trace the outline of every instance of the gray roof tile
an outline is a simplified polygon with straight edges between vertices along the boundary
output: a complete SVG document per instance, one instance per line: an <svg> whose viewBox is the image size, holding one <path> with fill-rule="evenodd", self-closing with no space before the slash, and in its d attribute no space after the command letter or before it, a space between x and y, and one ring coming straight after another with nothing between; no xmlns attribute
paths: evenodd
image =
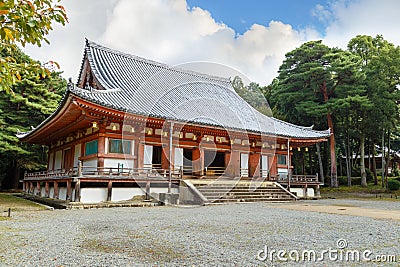
<svg viewBox="0 0 400 267"><path fill-rule="evenodd" d="M85 49L85 56L88 60L93 74L106 90L99 90L91 88L81 88L75 87L69 92L88 101L118 110L135 114L184 122L188 122L205 125L209 125L279 136L304 139L325 138L329 136L329 131L316 131L309 128L295 125L264 115L253 108L235 92L229 79L207 75L195 72L172 67L167 65L124 53L87 41ZM82 66L78 84L81 84L83 70Z"/></svg>

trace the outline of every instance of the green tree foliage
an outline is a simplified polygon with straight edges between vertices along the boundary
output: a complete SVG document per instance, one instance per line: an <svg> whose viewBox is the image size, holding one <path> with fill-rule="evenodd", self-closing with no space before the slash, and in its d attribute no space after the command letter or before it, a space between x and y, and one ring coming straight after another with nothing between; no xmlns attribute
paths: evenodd
<svg viewBox="0 0 400 267"><path fill-rule="evenodd" d="M44 42L49 43L45 36L52 30L52 23L55 22L64 25L67 21L66 13L64 7L60 5L54 5L52 0L34 0L30 1L24 0L6 0L0 2L0 45L3 47L15 44L20 44L24 47L27 43L39 46ZM51 74L43 68L39 69L40 64L37 62L29 64L22 64L10 56L2 56L0 59L0 91L11 92L11 86L21 79L22 76L28 74L32 75L36 72L43 76Z"/></svg>
<svg viewBox="0 0 400 267"><path fill-rule="evenodd" d="M3 177L0 176L0 180L4 179L2 183L3 187L10 188L16 188L21 174L21 170L36 170L43 169L46 165L46 149L42 146L26 144L20 142L16 135L20 131L30 131L32 126L36 126L52 113L57 106L66 87L66 81L61 77L59 73L52 72L44 77L29 73L25 73L21 71L21 78L12 88L14 95L10 94L0 94L0 173ZM13 57L18 64L23 65L25 64L33 66L39 63L32 60L15 46L4 46L0 48L0 55L3 57ZM42 67L38 67L37 71L41 71Z"/></svg>
<svg viewBox="0 0 400 267"><path fill-rule="evenodd" d="M399 105L400 97L399 93L400 77L400 48L390 44L379 35L375 37L365 36L357 36L350 41L346 51L337 48L333 48L323 45L321 41L308 42L287 54L285 60L279 70L279 75L265 92L273 110L277 110L289 122L304 125L314 125L318 129L330 128L334 134L330 139L330 157L325 145L322 154L326 161L331 160L331 185L335 186L335 153L339 153L340 157L346 159L346 167L349 185L351 181L351 171L359 164L362 185L366 185L366 174L367 170L364 162L372 162L374 172L375 159L364 159L365 154L376 154L375 145L380 143L381 137L388 148L394 136L399 136ZM310 158L306 161L304 155L296 155L302 163L308 166L310 174L316 169L312 159L314 151L310 150L307 154ZM390 158L387 152L386 165L386 171ZM354 155L360 156L361 160L354 160ZM343 165L339 170L343 172Z"/></svg>
<svg viewBox="0 0 400 267"><path fill-rule="evenodd" d="M258 84L253 82L246 86L244 84L240 77L236 76L232 81L232 85L236 92L249 104L254 108L265 115L272 116L272 113L268 103L264 95L267 90L267 87L262 87Z"/></svg>
<svg viewBox="0 0 400 267"><path fill-rule="evenodd" d="M399 115L398 102L400 98L398 87L400 83L400 48L395 46L384 39L379 34L375 37L360 35L352 39L348 45L348 50L362 58L362 69L366 76L364 83L366 90L366 97L370 100L371 104L370 108L361 116L362 123L360 123L362 130L358 131L360 148L361 162L362 164L364 157L364 144L366 139L371 140L371 145L375 151L375 144L379 143L380 137L385 135L386 132L389 137L396 129L396 125L399 120ZM365 172L365 168L361 163L361 169L362 185L366 186ZM388 153L387 163L389 162L390 153ZM376 168L374 174L376 178Z"/></svg>
<svg viewBox="0 0 400 267"><path fill-rule="evenodd" d="M364 91L360 83L364 76L359 72L360 58L349 52L323 45L321 41L312 41L304 44L300 47L286 54L286 58L279 70L279 75L275 83L272 96L274 106L278 107L281 112L286 114L288 120L294 123L305 125L310 125L315 124L317 128L322 129L327 127L331 128L330 147L331 177L331 186L338 187L336 165L335 124L335 114L345 106L349 106L351 102L367 100L361 95Z"/></svg>

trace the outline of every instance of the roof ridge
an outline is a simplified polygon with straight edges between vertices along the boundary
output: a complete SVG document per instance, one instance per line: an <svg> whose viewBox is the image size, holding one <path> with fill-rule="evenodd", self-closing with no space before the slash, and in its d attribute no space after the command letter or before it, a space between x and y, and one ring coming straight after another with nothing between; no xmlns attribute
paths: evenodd
<svg viewBox="0 0 400 267"><path fill-rule="evenodd" d="M153 60L152 60L132 54L127 53L122 51L107 47L103 45L97 43L85 38L86 43L85 48L85 56L86 54L86 47L93 47L107 52L116 54L122 56L148 64L160 67L165 69L174 71L191 75L199 77L226 83L231 83L230 78L218 76L211 75L195 71L182 68L175 66L173 66Z"/></svg>

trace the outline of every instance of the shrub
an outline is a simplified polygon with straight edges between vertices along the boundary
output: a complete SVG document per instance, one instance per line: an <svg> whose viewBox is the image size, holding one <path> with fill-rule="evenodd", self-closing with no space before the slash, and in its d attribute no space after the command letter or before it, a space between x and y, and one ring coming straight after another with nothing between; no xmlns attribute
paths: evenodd
<svg viewBox="0 0 400 267"><path fill-rule="evenodd" d="M356 166L356 167L352 169L352 177L361 177L361 168L358 166ZM367 168L366 167L367 181L368 182L369 182L373 180L373 175L371 171Z"/></svg>
<svg viewBox="0 0 400 267"><path fill-rule="evenodd" d="M394 179L390 179L389 181L388 179L388 189L394 191L398 190L399 188L400 190L400 183L399 181Z"/></svg>
<svg viewBox="0 0 400 267"><path fill-rule="evenodd" d="M348 183L347 178L346 176L340 176L338 177L339 185L343 186L347 186ZM351 184L354 185L361 185L361 178L359 177L352 177L351 180Z"/></svg>

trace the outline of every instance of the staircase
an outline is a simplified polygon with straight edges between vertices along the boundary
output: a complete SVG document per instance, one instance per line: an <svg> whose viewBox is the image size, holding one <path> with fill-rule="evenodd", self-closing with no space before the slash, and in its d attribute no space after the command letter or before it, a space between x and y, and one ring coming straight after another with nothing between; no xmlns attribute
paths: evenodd
<svg viewBox="0 0 400 267"><path fill-rule="evenodd" d="M219 179L217 180L192 180L190 181L200 194L209 202L216 203L249 202L284 201L292 201L297 199L297 197L275 182L267 182L253 183L250 181L223 180Z"/></svg>

